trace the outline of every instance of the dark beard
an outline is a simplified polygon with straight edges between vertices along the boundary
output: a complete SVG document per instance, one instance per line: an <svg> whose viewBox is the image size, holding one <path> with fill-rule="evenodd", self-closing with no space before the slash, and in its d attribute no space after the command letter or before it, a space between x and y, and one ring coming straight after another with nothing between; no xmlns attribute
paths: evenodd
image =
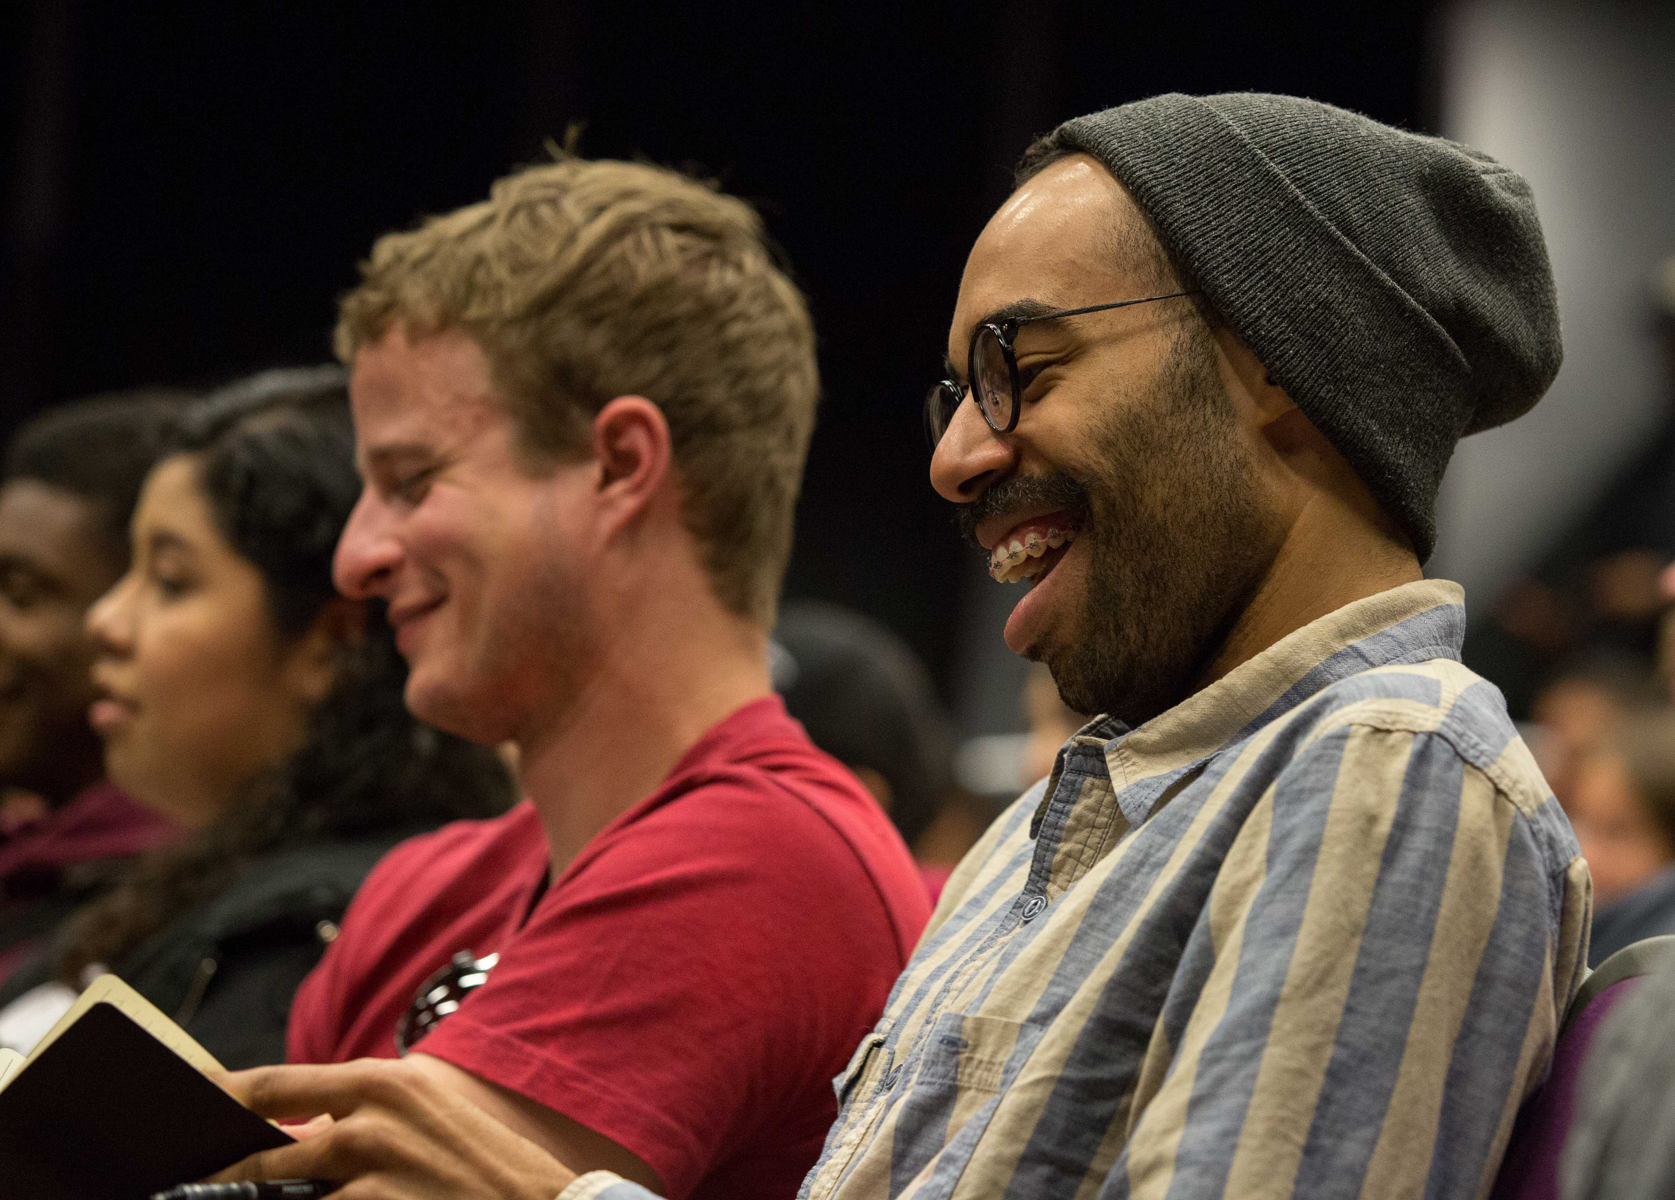
<svg viewBox="0 0 1675 1200"><path fill-rule="evenodd" d="M1274 552L1274 539L1260 509L1252 465L1240 440L1208 330L1186 334L1175 344L1151 403L1117 404L1095 432L1092 477L1078 486L1086 497L1087 517L1080 537L1089 543L1086 596L1069 629L1026 653L1048 664L1064 702L1077 712L1112 714L1133 727L1174 706L1193 691L1252 597Z"/></svg>

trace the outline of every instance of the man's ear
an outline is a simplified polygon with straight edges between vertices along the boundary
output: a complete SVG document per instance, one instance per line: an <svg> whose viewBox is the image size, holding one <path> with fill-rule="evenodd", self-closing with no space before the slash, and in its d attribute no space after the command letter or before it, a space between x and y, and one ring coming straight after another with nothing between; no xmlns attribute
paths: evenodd
<svg viewBox="0 0 1675 1200"><path fill-rule="evenodd" d="M1275 462L1283 463L1292 475L1307 478L1318 484L1349 469L1330 442L1270 374L1251 349L1225 328L1215 334L1222 351L1224 381L1241 425L1275 454Z"/></svg>
<svg viewBox="0 0 1675 1200"><path fill-rule="evenodd" d="M1291 413L1299 411L1295 403L1284 390L1272 380L1266 368L1251 349L1229 330L1223 328L1216 331L1215 338L1222 352L1223 376L1229 395L1244 421L1266 432L1274 422L1282 422Z"/></svg>
<svg viewBox="0 0 1675 1200"><path fill-rule="evenodd" d="M311 625L287 651L283 670L288 689L307 705L312 706L324 701L335 688L344 648L357 645L365 638L368 613L366 601L337 596L326 603Z"/></svg>
<svg viewBox="0 0 1675 1200"><path fill-rule="evenodd" d="M592 452L598 470L597 488L608 522L614 526L624 525L644 510L663 485L669 473L672 459L672 444L667 419L657 405L642 396L628 395L614 398L601 409L592 423Z"/></svg>

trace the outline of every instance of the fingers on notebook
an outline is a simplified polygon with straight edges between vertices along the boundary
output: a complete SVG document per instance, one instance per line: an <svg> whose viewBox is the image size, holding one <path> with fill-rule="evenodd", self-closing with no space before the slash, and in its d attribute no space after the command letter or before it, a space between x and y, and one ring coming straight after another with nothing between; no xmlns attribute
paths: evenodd
<svg viewBox="0 0 1675 1200"><path fill-rule="evenodd" d="M299 1140L314 1136L331 1127L335 1119L327 1112L306 1121L283 1121L277 1122L284 1131Z"/></svg>
<svg viewBox="0 0 1675 1200"><path fill-rule="evenodd" d="M401 1107L414 1082L424 1082L397 1060L365 1059L339 1065L263 1067L224 1075L218 1082L250 1109L271 1120L311 1120L323 1114L341 1118L370 1103Z"/></svg>
<svg viewBox="0 0 1675 1200"><path fill-rule="evenodd" d="M289 1130L300 1139L296 1144L257 1154L212 1178L213 1183L307 1178L346 1182L344 1197L433 1197L437 1200L550 1200L575 1176L545 1152L430 1078L395 1061L364 1060L339 1066L263 1068L230 1076L223 1083L252 1109L271 1119L325 1113L332 1119Z"/></svg>

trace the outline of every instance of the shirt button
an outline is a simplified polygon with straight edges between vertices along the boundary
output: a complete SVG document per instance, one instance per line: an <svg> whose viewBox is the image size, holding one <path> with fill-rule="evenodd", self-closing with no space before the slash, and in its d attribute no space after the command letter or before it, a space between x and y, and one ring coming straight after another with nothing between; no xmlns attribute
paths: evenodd
<svg viewBox="0 0 1675 1200"><path fill-rule="evenodd" d="M1022 911L1023 920L1027 922L1031 920L1042 912L1048 903L1046 897L1042 895L1034 895L1027 900Z"/></svg>

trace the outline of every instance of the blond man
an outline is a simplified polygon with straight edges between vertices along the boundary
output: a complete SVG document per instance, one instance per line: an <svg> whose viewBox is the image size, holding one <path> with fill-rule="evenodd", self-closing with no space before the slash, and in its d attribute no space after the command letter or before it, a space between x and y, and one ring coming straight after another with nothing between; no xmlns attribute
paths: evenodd
<svg viewBox="0 0 1675 1200"><path fill-rule="evenodd" d="M401 846L371 876L326 958L295 1000L289 1048L293 1062L383 1061L257 1078L253 1087L319 1086L363 1096L418 1089L503 1123L577 1169L607 1168L670 1196L788 1196L817 1155L836 1108L830 1082L879 1011L929 912L922 884L889 821L850 774L815 749L770 690L766 653L818 391L812 331L801 296L774 263L752 209L701 184L650 166L567 158L499 180L487 201L380 240L342 311L337 347L349 367L364 492L339 545L335 574L343 592L384 600L410 668L407 704L433 724L484 742L515 742L528 801L500 820L460 824Z"/></svg>

